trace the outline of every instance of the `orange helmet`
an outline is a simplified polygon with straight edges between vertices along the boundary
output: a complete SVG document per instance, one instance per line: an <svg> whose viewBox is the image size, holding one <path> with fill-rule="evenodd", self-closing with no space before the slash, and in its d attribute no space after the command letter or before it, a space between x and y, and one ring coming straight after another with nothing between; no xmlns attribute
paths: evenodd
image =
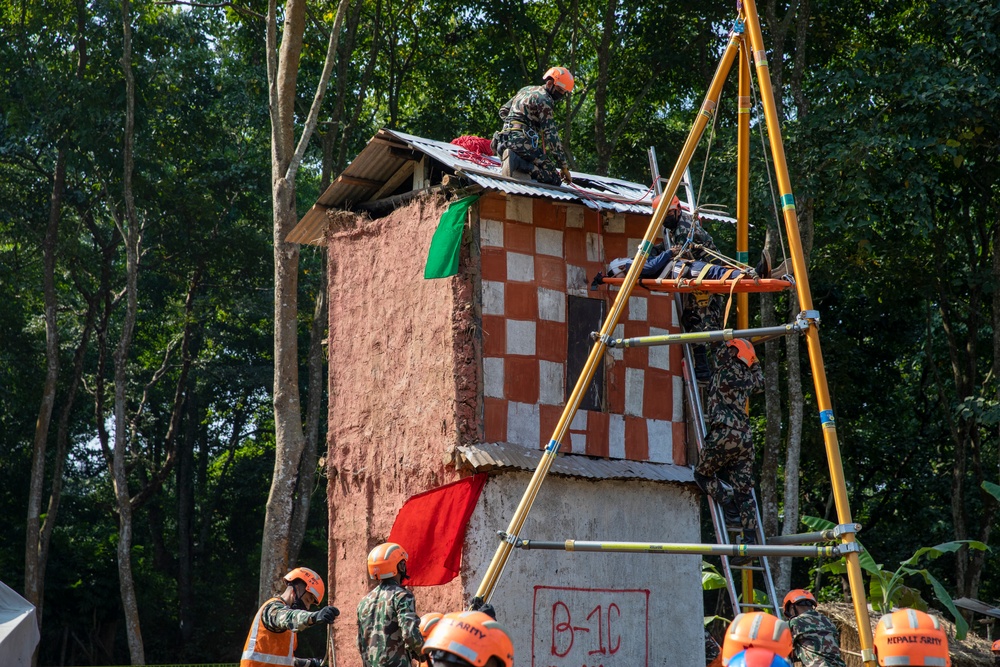
<svg viewBox="0 0 1000 667"><path fill-rule="evenodd" d="M1000 639L997 639L992 645L992 652L995 653L1000 653Z"/></svg>
<svg viewBox="0 0 1000 667"><path fill-rule="evenodd" d="M552 67L543 74L543 81L551 79L555 87L562 92L567 93L573 90L575 84L573 76L568 69L561 67Z"/></svg>
<svg viewBox="0 0 1000 667"><path fill-rule="evenodd" d="M438 622L443 616L445 615L439 612L430 612L420 617L419 630L422 637L426 642L429 635Z"/></svg>
<svg viewBox="0 0 1000 667"><path fill-rule="evenodd" d="M787 618L789 615L789 606L801 603L799 602L809 601L816 605L816 599L810 591L803 589L793 589L786 595L783 601L783 609Z"/></svg>
<svg viewBox="0 0 1000 667"><path fill-rule="evenodd" d="M790 628L786 622L763 612L750 612L737 615L728 628L725 636L722 653L722 663L727 666L730 660L737 654L750 648L761 648L766 649L785 659L791 654L793 646Z"/></svg>
<svg viewBox="0 0 1000 667"><path fill-rule="evenodd" d="M454 662L456 657L461 663L477 667L484 667L491 658L497 658L504 667L511 667L513 663L513 644L505 629L493 618L480 611L465 611L445 614L434 626L422 649L423 653L430 656L433 665L436 661L447 662ZM442 657L439 651L447 655Z"/></svg>
<svg viewBox="0 0 1000 667"><path fill-rule="evenodd" d="M400 564L408 558L408 554L399 544L388 542L375 547L369 554L367 558L367 567L370 578L380 580L398 576Z"/></svg>
<svg viewBox="0 0 1000 667"><path fill-rule="evenodd" d="M879 665L900 665L950 667L951 663L947 636L938 619L922 611L911 609L902 609L882 616L875 630L874 643Z"/></svg>
<svg viewBox="0 0 1000 667"><path fill-rule="evenodd" d="M286 583L291 584L296 580L301 580L305 585L307 591L314 595L318 604L322 601L325 591L325 586L323 581L319 575L314 571L308 568L302 567L297 567L284 576L283 579Z"/></svg>
<svg viewBox="0 0 1000 667"><path fill-rule="evenodd" d="M737 357L745 363L749 367L758 361L752 344L747 340L739 338L735 338L725 342L728 346L736 348L737 352Z"/></svg>

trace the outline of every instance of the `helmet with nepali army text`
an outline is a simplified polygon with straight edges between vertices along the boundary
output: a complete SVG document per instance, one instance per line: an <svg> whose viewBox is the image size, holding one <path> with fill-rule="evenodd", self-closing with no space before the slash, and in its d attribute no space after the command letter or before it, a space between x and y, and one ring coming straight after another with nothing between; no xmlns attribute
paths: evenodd
<svg viewBox="0 0 1000 667"><path fill-rule="evenodd" d="M367 567L370 578L378 580L394 578L400 574L400 565L407 560L408 554L399 544L389 542L378 545L370 552L367 558Z"/></svg>
<svg viewBox="0 0 1000 667"><path fill-rule="evenodd" d="M737 357L745 363L749 368L758 361L752 344L747 340L739 338L735 338L725 342L727 346L735 348L737 352Z"/></svg>
<svg viewBox="0 0 1000 667"><path fill-rule="evenodd" d="M783 604L783 609L786 617L789 617L790 606L805 602L810 602L815 606L817 603L816 599L810 591L803 589L793 589L784 597Z"/></svg>
<svg viewBox="0 0 1000 667"><path fill-rule="evenodd" d="M874 635L874 645L879 665L899 665L945 667L950 667L951 663L947 636L938 618L921 611L913 609L901 609L882 616L876 627Z"/></svg>
<svg viewBox="0 0 1000 667"><path fill-rule="evenodd" d="M728 666L731 659L737 654L750 648L762 648L772 652L783 658L787 658L791 654L793 646L791 632L788 624L775 616L761 612L749 612L737 615L728 628L723 642L722 661L723 665Z"/></svg>
<svg viewBox="0 0 1000 667"><path fill-rule="evenodd" d="M420 616L419 630L422 638L426 641L432 630L444 615L443 613L437 612L430 612Z"/></svg>
<svg viewBox="0 0 1000 667"><path fill-rule="evenodd" d="M422 652L429 657L432 665L453 664L463 667L513 667L513 644L508 634L501 624L485 613L478 611L464 611L445 614L435 625L423 646Z"/></svg>
<svg viewBox="0 0 1000 667"><path fill-rule="evenodd" d="M760 648L750 648L735 655L729 662L727 667L791 667L789 661L768 649Z"/></svg>
<svg viewBox="0 0 1000 667"><path fill-rule="evenodd" d="M543 81L551 80L556 89L563 93L567 93L573 90L575 83L573 75L568 69L561 67L552 67L543 74Z"/></svg>
<svg viewBox="0 0 1000 667"><path fill-rule="evenodd" d="M283 577L283 580L290 585L299 580L305 584L306 590L315 597L317 603L321 602L325 593L325 586L321 577L314 571L308 568L302 567L296 567Z"/></svg>

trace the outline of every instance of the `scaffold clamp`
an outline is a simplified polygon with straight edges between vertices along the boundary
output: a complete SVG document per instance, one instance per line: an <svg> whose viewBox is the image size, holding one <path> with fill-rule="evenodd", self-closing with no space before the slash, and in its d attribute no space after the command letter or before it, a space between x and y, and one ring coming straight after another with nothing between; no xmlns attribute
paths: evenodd
<svg viewBox="0 0 1000 667"><path fill-rule="evenodd" d="M861 654L862 660L866 663L871 662L873 663L877 661L877 658L874 649L869 648L867 649L862 649Z"/></svg>
<svg viewBox="0 0 1000 667"><path fill-rule="evenodd" d="M838 538L845 534L855 534L861 530L861 524L855 523L850 523L848 524L842 524L838 525L833 528L833 535Z"/></svg>
<svg viewBox="0 0 1000 667"><path fill-rule="evenodd" d="M807 329L810 325L814 324L818 327L820 323L820 315L818 310L806 310L799 313L796 319L796 323L800 329Z"/></svg>
<svg viewBox="0 0 1000 667"><path fill-rule="evenodd" d="M503 541L511 544L516 548L521 548L524 542L516 535L507 533L498 529L497 534L501 539Z"/></svg>
<svg viewBox="0 0 1000 667"><path fill-rule="evenodd" d="M862 546L857 541L840 544L838 550L841 556L844 556L850 553L858 553L860 554L863 550Z"/></svg>

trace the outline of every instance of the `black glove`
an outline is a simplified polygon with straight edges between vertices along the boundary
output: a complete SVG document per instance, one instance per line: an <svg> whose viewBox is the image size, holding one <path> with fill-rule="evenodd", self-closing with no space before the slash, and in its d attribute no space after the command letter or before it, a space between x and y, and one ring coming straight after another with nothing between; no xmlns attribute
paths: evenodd
<svg viewBox="0 0 1000 667"><path fill-rule="evenodd" d="M311 622L314 624L319 623L328 624L332 624L340 612L336 607L331 606L327 606L311 614Z"/></svg>
<svg viewBox="0 0 1000 667"><path fill-rule="evenodd" d="M318 658L309 658L307 667L322 667L322 660ZM329 609L332 607L328 607L325 609Z"/></svg>
<svg viewBox="0 0 1000 667"><path fill-rule="evenodd" d="M487 603L480 597L474 597L470 603L470 609L473 611L479 611L485 613L495 620L496 620L496 612L494 608L491 604Z"/></svg>

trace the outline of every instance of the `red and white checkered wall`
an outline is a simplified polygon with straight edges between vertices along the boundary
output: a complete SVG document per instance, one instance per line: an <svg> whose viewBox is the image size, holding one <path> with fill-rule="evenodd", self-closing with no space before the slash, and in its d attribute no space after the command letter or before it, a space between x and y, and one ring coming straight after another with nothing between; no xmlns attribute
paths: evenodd
<svg viewBox="0 0 1000 667"><path fill-rule="evenodd" d="M614 257L633 256L648 224L648 217L631 214L606 217L578 205L562 205L546 200L492 193L479 200L482 274L484 399L484 441L505 442L543 448L553 433L565 403L565 385L577 378L567 378L567 295L606 300L608 311L615 295L606 288L589 291L590 280ZM686 464L680 352L679 346L608 350L605 361L607 412L579 411L561 448L563 452L622 459ZM671 295L637 290L631 297L614 337L625 337L680 332Z"/></svg>

